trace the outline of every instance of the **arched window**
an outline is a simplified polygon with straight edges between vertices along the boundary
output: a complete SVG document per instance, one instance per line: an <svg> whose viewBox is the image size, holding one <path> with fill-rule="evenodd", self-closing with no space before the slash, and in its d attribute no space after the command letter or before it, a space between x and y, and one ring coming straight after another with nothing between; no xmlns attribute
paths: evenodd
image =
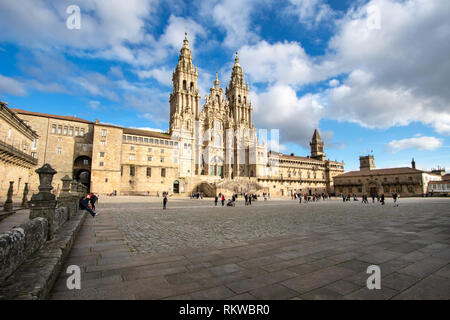
<svg viewBox="0 0 450 320"><path fill-rule="evenodd" d="M244 98L244 104L247 104L247 101L245 95Z"/></svg>
<svg viewBox="0 0 450 320"><path fill-rule="evenodd" d="M194 84L192 81L190 84L190 91L193 92L194 90Z"/></svg>
<svg viewBox="0 0 450 320"><path fill-rule="evenodd" d="M241 96L239 94L238 98L238 102L241 103Z"/></svg>
<svg viewBox="0 0 450 320"><path fill-rule="evenodd" d="M186 80L183 80L183 90L187 90L187 84Z"/></svg>
<svg viewBox="0 0 450 320"><path fill-rule="evenodd" d="M219 100L219 95L216 95L216 102L219 103L220 99Z"/></svg>

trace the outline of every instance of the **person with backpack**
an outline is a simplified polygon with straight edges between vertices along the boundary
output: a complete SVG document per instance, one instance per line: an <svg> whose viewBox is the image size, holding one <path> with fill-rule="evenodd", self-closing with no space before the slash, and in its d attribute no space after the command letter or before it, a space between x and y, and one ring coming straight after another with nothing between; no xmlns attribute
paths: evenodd
<svg viewBox="0 0 450 320"><path fill-rule="evenodd" d="M95 203L97 202L98 198L95 194L91 193L89 195L89 202L93 210L95 211Z"/></svg>

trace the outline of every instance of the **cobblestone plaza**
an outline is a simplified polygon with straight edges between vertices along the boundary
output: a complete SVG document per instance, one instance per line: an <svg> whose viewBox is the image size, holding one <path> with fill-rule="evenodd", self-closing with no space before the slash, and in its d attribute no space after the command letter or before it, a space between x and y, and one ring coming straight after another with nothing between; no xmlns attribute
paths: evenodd
<svg viewBox="0 0 450 320"><path fill-rule="evenodd" d="M51 299L450 299L450 200L443 198L417 198L401 199L399 207L394 207L392 200L388 200L385 207L377 203L364 205L359 202L343 202L337 199L300 204L295 200L272 199L267 201L258 200L245 207L243 199L238 199L235 207L214 206L212 199L194 200L183 198L169 199L167 210L162 210L161 199L144 197L102 197L97 207L100 215L94 219L87 217L51 295ZM81 290L68 290L66 285L67 275L65 271L69 265L81 266ZM378 265L381 270L381 289L369 290L366 285L369 265Z"/></svg>

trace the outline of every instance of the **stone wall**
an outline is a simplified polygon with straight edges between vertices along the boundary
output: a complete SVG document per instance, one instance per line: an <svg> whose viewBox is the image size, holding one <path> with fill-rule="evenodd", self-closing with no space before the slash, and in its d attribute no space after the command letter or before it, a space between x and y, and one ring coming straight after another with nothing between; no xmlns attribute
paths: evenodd
<svg viewBox="0 0 450 320"><path fill-rule="evenodd" d="M42 218L35 218L20 226L15 228L4 234L0 234L0 283L14 272L29 256L40 248L47 241L48 225L47 219Z"/></svg>
<svg viewBox="0 0 450 320"><path fill-rule="evenodd" d="M55 209L54 222L54 232L57 232L60 228L69 218L69 208L65 207L60 207Z"/></svg>

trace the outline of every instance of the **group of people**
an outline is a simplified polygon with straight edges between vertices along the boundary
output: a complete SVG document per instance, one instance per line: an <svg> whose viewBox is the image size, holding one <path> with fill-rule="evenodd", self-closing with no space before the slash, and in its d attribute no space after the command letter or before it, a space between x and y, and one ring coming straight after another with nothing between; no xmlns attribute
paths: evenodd
<svg viewBox="0 0 450 320"><path fill-rule="evenodd" d="M372 203L375 203L375 198L379 204L384 205L385 205L385 194L377 195L372 194L371 196L372 200ZM398 200L400 196L399 194L395 192L396 193L392 193L392 197L394 202L394 206L397 207L398 207ZM362 198L361 203L364 204L369 204L369 199L368 201L369 196L367 195L362 195ZM350 198L350 195L347 196L343 195L342 194L343 200L344 202L350 200L344 200ZM354 195L354 200L356 199L357 201L356 195Z"/></svg>
<svg viewBox="0 0 450 320"><path fill-rule="evenodd" d="M193 198L199 199L203 199L203 193L199 192L195 192L197 193L191 193L190 198L191 199L195 199Z"/></svg>
<svg viewBox="0 0 450 320"><path fill-rule="evenodd" d="M92 216L94 219L100 213L96 212L95 211L95 203L97 202L98 198L95 194L91 193L89 193L89 194L80 198L79 203L79 207L80 209L88 211Z"/></svg>
<svg viewBox="0 0 450 320"><path fill-rule="evenodd" d="M294 200L298 199L301 204L303 199L304 203L313 202L319 201L320 199L325 200L329 198L328 194L323 193L319 194L311 194L313 195L298 193L296 193L292 194L292 200Z"/></svg>

